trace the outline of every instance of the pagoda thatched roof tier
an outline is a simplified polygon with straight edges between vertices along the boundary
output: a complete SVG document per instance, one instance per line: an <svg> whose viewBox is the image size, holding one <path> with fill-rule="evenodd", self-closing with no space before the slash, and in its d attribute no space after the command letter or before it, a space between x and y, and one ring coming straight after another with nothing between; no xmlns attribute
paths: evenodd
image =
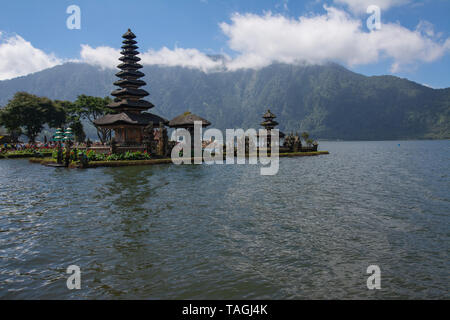
<svg viewBox="0 0 450 320"><path fill-rule="evenodd" d="M270 110L266 110L268 111L263 115L263 118L268 119L273 119L277 117L273 114L273 112L272 114Z"/></svg>
<svg viewBox="0 0 450 320"><path fill-rule="evenodd" d="M133 62L129 63L130 62L126 62L122 63L117 66L119 69L126 70L134 70L141 69L143 66L137 63Z"/></svg>
<svg viewBox="0 0 450 320"><path fill-rule="evenodd" d="M141 58L134 56L121 56L119 59L119 60L124 62L126 61L133 62L137 62L141 60Z"/></svg>
<svg viewBox="0 0 450 320"><path fill-rule="evenodd" d="M286 136L286 134L280 131L279 132L279 138L285 138ZM258 130L256 136L259 137L259 132Z"/></svg>
<svg viewBox="0 0 450 320"><path fill-rule="evenodd" d="M149 113L137 113L125 111L120 113L114 114L109 114L105 116L94 121L94 125L102 127L103 126L126 125L146 126L152 122L154 126L158 126L161 123L166 124L167 120L159 116Z"/></svg>
<svg viewBox="0 0 450 320"><path fill-rule="evenodd" d="M130 56L134 56L139 54L139 52L135 50L127 49L125 49L120 52L121 55Z"/></svg>
<svg viewBox="0 0 450 320"><path fill-rule="evenodd" d="M135 35L129 28L126 33L122 35L122 38L127 39L133 39L137 37Z"/></svg>
<svg viewBox="0 0 450 320"><path fill-rule="evenodd" d="M137 41L130 39L124 39L126 40L122 41L123 44L128 45L132 45L137 44Z"/></svg>
<svg viewBox="0 0 450 320"><path fill-rule="evenodd" d="M196 121L200 121L202 122L202 126L205 127L211 125L211 123L207 120L189 112L185 112L185 113L176 117L171 120L170 121L168 125L172 128L185 128L194 127L194 122Z"/></svg>
<svg viewBox="0 0 450 320"><path fill-rule="evenodd" d="M278 123L276 121L272 120L268 120L261 123L261 125L265 127L274 127L278 125Z"/></svg>
<svg viewBox="0 0 450 320"><path fill-rule="evenodd" d="M121 46L122 49L133 50L135 50L139 48L139 47L134 44L125 44Z"/></svg>
<svg viewBox="0 0 450 320"><path fill-rule="evenodd" d="M109 104L108 107L114 110L117 109L125 109L146 110L154 107L155 106L151 103L145 100L136 100L122 99L118 99L118 101L115 101Z"/></svg>
<svg viewBox="0 0 450 320"><path fill-rule="evenodd" d="M147 83L142 80L136 80L126 79L122 79L115 82L114 81L114 85L122 87L134 87L136 88L141 86L145 86L146 84Z"/></svg>
<svg viewBox="0 0 450 320"><path fill-rule="evenodd" d="M149 94L146 90L133 88L127 87L115 90L110 94L118 98L122 98L126 99L127 97L142 98L148 96Z"/></svg>
<svg viewBox="0 0 450 320"><path fill-rule="evenodd" d="M144 73L143 73L139 71L125 70L123 70L117 73L116 74L117 77L122 78L131 79L135 79L140 78L144 76Z"/></svg>

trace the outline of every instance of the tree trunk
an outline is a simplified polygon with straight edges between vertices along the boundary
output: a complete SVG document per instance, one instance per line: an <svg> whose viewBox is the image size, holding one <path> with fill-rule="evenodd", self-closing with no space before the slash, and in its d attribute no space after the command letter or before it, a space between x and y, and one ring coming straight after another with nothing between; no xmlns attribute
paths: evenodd
<svg viewBox="0 0 450 320"><path fill-rule="evenodd" d="M111 130L109 129L105 129L97 128L97 135L101 142L103 144L110 140L111 132Z"/></svg>

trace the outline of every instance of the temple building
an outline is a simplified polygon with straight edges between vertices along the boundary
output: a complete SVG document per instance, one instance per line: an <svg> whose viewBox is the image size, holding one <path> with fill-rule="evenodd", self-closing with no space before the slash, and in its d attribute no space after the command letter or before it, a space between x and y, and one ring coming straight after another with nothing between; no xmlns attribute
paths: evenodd
<svg viewBox="0 0 450 320"><path fill-rule="evenodd" d="M260 124L269 132L273 129L278 125L278 122L277 122L273 120L277 117L269 110L267 110L267 111L263 116L264 121Z"/></svg>
<svg viewBox="0 0 450 320"><path fill-rule="evenodd" d="M264 121L260 124L267 130L267 147L270 147L271 143L271 130L275 128L278 124L274 119L277 117L269 110L267 110L267 111L263 116ZM280 140L284 138L285 134L280 131L279 134L279 138Z"/></svg>
<svg viewBox="0 0 450 320"><path fill-rule="evenodd" d="M201 122L202 126L202 127L206 127L212 124L207 120L188 111L174 118L168 123L169 127L177 129L182 128L187 129L193 136L194 124L196 122Z"/></svg>
<svg viewBox="0 0 450 320"><path fill-rule="evenodd" d="M204 128L212 124L207 120L188 111L183 114L176 117L171 120L167 125L171 128L178 129L183 128L189 131L189 132L191 136L191 142L192 148L194 145L194 123L197 122L201 122L202 127Z"/></svg>
<svg viewBox="0 0 450 320"><path fill-rule="evenodd" d="M139 54L135 35L129 28L128 31L122 36L123 42L120 60L122 62L117 66L121 71L115 75L121 79L113 83L119 87L110 94L115 97L114 102L107 106L114 112L98 119L93 123L100 128L113 130L114 134L114 140L118 150L125 151L128 149L139 150L140 148L144 149L144 128L150 125L156 128L166 125L168 121L163 118L145 111L154 107L154 104L142 99L150 94L139 87L147 85L141 78L144 77L144 73L140 72L142 65L138 63L141 59L137 55Z"/></svg>

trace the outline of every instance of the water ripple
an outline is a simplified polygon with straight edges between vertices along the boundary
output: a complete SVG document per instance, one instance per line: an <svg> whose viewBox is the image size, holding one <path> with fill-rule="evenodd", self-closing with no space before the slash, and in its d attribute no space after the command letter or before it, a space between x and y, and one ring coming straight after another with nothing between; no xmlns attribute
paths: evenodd
<svg viewBox="0 0 450 320"><path fill-rule="evenodd" d="M279 173L274 176L260 176L258 166L169 166L110 168L79 170L51 169L19 160L0 160L0 298L27 299L31 298L66 299L100 298L179 299L317 299L449 298L449 243L450 182L448 178L450 149L448 140L418 142L384 142L354 142L324 143L320 147L331 151L329 156L281 159ZM373 263L381 266L383 290L377 292L366 290L366 268ZM66 287L66 268L74 263L82 269L82 291L69 291Z"/></svg>

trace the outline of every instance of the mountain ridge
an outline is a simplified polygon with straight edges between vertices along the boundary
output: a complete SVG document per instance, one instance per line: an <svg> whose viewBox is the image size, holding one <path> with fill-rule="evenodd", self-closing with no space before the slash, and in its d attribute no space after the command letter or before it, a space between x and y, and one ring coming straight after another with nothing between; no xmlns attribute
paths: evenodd
<svg viewBox="0 0 450 320"><path fill-rule="evenodd" d="M433 89L409 80L388 75L368 77L351 71L337 64L332 63L325 65L310 65L300 66L284 64L274 64L258 70L248 69L206 73L199 70L180 67L145 66L143 72L147 75L142 79L147 82L146 90L150 92L148 100L156 105L149 111L170 119L188 110L212 121L212 126L220 129L231 128L258 128L263 113L269 108L275 113L282 131L309 131L315 138L351 140L432 139L450 139L450 88ZM0 81L0 105L5 105L15 92L22 91L61 100L73 100L80 94L99 96L109 96L114 87L116 69L103 69L83 63L68 63L15 79Z"/></svg>

